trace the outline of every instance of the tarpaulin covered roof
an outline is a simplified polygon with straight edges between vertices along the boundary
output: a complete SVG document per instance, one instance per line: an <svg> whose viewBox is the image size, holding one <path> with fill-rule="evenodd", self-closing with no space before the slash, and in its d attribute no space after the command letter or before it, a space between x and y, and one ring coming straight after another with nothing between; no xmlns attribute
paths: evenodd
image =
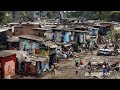
<svg viewBox="0 0 120 90"><path fill-rule="evenodd" d="M56 48L57 46L54 42L50 41L48 41L44 42L45 45L51 48Z"/></svg>
<svg viewBox="0 0 120 90"><path fill-rule="evenodd" d="M39 30L48 31L52 29L48 28L32 28L35 30Z"/></svg>
<svg viewBox="0 0 120 90"><path fill-rule="evenodd" d="M27 58L26 53L25 51L13 50L3 50L5 53L9 53L16 54L16 57L18 61L24 61L24 60L26 56Z"/></svg>
<svg viewBox="0 0 120 90"><path fill-rule="evenodd" d="M45 41L49 40L49 39L42 37L31 35L20 35L19 38L23 38L32 40L39 41Z"/></svg>
<svg viewBox="0 0 120 90"><path fill-rule="evenodd" d="M24 61L28 62L37 61L39 61L43 62L49 60L49 57L45 57L39 56L40 57L32 56L28 56L28 58Z"/></svg>
<svg viewBox="0 0 120 90"><path fill-rule="evenodd" d="M73 44L64 44L66 45L62 45L65 47L71 46Z"/></svg>
<svg viewBox="0 0 120 90"><path fill-rule="evenodd" d="M0 28L0 32L2 32L10 30L12 28L7 27L5 28Z"/></svg>
<svg viewBox="0 0 120 90"><path fill-rule="evenodd" d="M0 51L0 57L6 57L12 55L16 54L14 53L2 51Z"/></svg>
<svg viewBox="0 0 120 90"><path fill-rule="evenodd" d="M19 37L15 36L11 37L13 38L9 38L8 37L7 42L19 42Z"/></svg>

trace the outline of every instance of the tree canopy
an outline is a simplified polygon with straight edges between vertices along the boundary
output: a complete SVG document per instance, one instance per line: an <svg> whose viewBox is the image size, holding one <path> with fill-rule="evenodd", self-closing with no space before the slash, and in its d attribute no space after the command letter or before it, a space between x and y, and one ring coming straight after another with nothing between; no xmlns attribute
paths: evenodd
<svg viewBox="0 0 120 90"><path fill-rule="evenodd" d="M120 22L120 11L76 11L72 12L74 11L70 12L66 11L64 14L65 17L70 18L70 17L73 18L79 18L84 19L84 18L88 19L92 19L96 20L95 19L99 20L110 21L116 21ZM33 14L32 16L30 11L17 11L20 12L18 18L19 19L22 21L32 21L33 19ZM8 23L12 21L12 18L8 16L6 16L6 12L8 11L0 11L0 24L3 24ZM47 13L44 15L47 16L50 18L59 18L59 13L60 11L41 11L41 15L43 12Z"/></svg>
<svg viewBox="0 0 120 90"><path fill-rule="evenodd" d="M120 22L120 11L77 11L73 12L67 12L66 15L68 17L74 17L79 18L79 17L83 18L92 19L97 19L107 21L116 21Z"/></svg>
<svg viewBox="0 0 120 90"><path fill-rule="evenodd" d="M4 19L5 19L5 12L4 11L0 11L0 24L2 24Z"/></svg>

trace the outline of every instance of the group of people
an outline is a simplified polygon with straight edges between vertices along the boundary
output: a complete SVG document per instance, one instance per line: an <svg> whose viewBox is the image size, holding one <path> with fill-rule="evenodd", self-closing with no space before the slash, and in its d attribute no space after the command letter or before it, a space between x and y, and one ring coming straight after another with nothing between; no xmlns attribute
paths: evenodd
<svg viewBox="0 0 120 90"><path fill-rule="evenodd" d="M62 57L65 58L65 59L73 56L73 48L71 47L67 47L65 51L62 51Z"/></svg>
<svg viewBox="0 0 120 90"><path fill-rule="evenodd" d="M110 65L104 61L102 68L103 74L103 76L108 75L110 75L110 70L120 71L119 70L119 62L117 62L114 64Z"/></svg>
<svg viewBox="0 0 120 90"><path fill-rule="evenodd" d="M103 76L108 75L110 75L110 72L111 68L109 64L104 61L103 66L102 64L102 68ZM89 75L91 75L92 67L91 61L89 61L87 65L89 67L87 67Z"/></svg>
<svg viewBox="0 0 120 90"><path fill-rule="evenodd" d="M103 76L108 75L110 75L110 72L111 68L109 64L105 62L104 61L102 68Z"/></svg>
<svg viewBox="0 0 120 90"><path fill-rule="evenodd" d="M101 68L103 73L103 76L110 75L110 71L112 70L111 64L110 66L109 63L107 63L104 61ZM87 65L89 67L87 67L89 75L91 75L92 68L91 61L89 61ZM116 65L115 70L118 71L119 66L118 68Z"/></svg>

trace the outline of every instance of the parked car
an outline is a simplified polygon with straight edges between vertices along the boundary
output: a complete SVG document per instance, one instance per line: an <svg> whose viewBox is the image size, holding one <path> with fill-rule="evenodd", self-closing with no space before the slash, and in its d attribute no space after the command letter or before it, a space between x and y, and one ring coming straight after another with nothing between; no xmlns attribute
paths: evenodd
<svg viewBox="0 0 120 90"><path fill-rule="evenodd" d="M114 50L108 49L99 49L97 53L97 55L101 55L110 56L114 56L115 55Z"/></svg>

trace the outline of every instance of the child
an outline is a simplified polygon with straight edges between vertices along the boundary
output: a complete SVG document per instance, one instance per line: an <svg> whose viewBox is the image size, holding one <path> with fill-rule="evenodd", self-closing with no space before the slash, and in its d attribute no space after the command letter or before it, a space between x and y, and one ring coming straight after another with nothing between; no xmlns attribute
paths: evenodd
<svg viewBox="0 0 120 90"><path fill-rule="evenodd" d="M81 59L79 64L82 65L83 65L83 63Z"/></svg>
<svg viewBox="0 0 120 90"><path fill-rule="evenodd" d="M107 65L107 74L110 75L110 67L111 66Z"/></svg>
<svg viewBox="0 0 120 90"><path fill-rule="evenodd" d="M106 72L105 65L102 66L103 75L104 77Z"/></svg>
<svg viewBox="0 0 120 90"><path fill-rule="evenodd" d="M91 67L89 65L88 70L89 76L91 76Z"/></svg>
<svg viewBox="0 0 120 90"><path fill-rule="evenodd" d="M78 59L76 55L75 63L77 68L79 60Z"/></svg>

